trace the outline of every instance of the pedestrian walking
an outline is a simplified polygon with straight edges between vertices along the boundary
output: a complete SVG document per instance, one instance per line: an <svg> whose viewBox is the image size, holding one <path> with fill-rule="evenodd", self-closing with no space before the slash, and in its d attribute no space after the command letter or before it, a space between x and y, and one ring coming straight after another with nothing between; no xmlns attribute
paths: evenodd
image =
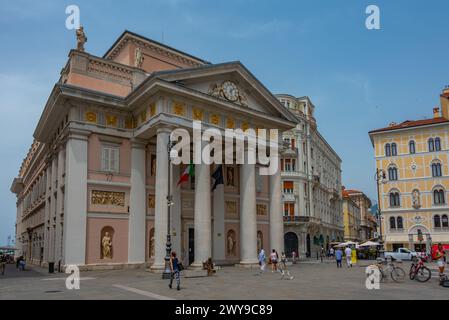
<svg viewBox="0 0 449 320"><path fill-rule="evenodd" d="M329 250L330 259L331 258L333 258L335 253L335 250L331 247Z"/></svg>
<svg viewBox="0 0 449 320"><path fill-rule="evenodd" d="M260 268L260 274L264 273L265 271L266 261L266 257L264 249L261 249L259 253L258 257Z"/></svg>
<svg viewBox="0 0 449 320"><path fill-rule="evenodd" d="M342 261L343 253L341 249L340 248L337 248L336 252L335 250L335 257L337 264L337 268L342 268Z"/></svg>
<svg viewBox="0 0 449 320"><path fill-rule="evenodd" d="M346 247L345 251L347 267L349 268L352 267L352 251L350 247L348 247L350 246Z"/></svg>
<svg viewBox="0 0 449 320"><path fill-rule="evenodd" d="M180 288L180 265L181 265L176 255L176 251L172 251L170 258L170 263L171 275L170 279L169 288L172 289L173 280L176 279L177 289L179 292Z"/></svg>
<svg viewBox="0 0 449 320"><path fill-rule="evenodd" d="M325 255L325 250L322 244L320 251L320 257L321 263L323 263L323 259Z"/></svg>
<svg viewBox="0 0 449 320"><path fill-rule="evenodd" d="M434 254L435 259L437 262L438 267L439 271L439 275L440 277L444 275L445 263L444 259L445 253L443 247L441 243L438 243L436 250Z"/></svg>
<svg viewBox="0 0 449 320"><path fill-rule="evenodd" d="M279 264L278 271L281 273L282 277L281 279L284 279L284 277L288 277L286 278L292 280L294 277L290 275L290 273L287 267L287 256L286 258L285 252L282 252L281 258L281 262Z"/></svg>
<svg viewBox="0 0 449 320"><path fill-rule="evenodd" d="M278 255L275 249L272 249L272 251L270 255L270 261L272 265L272 272L273 272L277 271Z"/></svg>
<svg viewBox="0 0 449 320"><path fill-rule="evenodd" d="M296 264L296 252L294 249L292 252L292 263L295 264Z"/></svg>
<svg viewBox="0 0 449 320"><path fill-rule="evenodd" d="M3 277L5 274L5 273L7 261L6 255L1 255L0 258L0 269Z"/></svg>

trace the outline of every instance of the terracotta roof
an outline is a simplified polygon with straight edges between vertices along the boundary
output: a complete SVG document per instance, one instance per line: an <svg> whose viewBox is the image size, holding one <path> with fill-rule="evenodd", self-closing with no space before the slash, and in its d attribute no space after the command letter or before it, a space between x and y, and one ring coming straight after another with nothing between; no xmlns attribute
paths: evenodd
<svg viewBox="0 0 449 320"><path fill-rule="evenodd" d="M439 117L437 118L427 119L412 121L413 120L408 120L398 124L383 128L370 131L369 133L376 133L386 131L396 130L400 129L409 128L427 125L449 122L449 119L443 117Z"/></svg>
<svg viewBox="0 0 449 320"><path fill-rule="evenodd" d="M352 194L363 193L363 192L353 189L344 190L348 193L346 194Z"/></svg>

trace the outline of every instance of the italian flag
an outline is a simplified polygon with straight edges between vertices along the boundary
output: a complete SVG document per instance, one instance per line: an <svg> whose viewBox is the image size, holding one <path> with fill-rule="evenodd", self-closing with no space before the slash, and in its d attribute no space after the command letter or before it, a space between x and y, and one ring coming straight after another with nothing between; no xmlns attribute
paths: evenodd
<svg viewBox="0 0 449 320"><path fill-rule="evenodd" d="M189 180L189 177L193 177L194 175L194 166L192 163L188 165L181 176L177 184L179 186L180 184Z"/></svg>

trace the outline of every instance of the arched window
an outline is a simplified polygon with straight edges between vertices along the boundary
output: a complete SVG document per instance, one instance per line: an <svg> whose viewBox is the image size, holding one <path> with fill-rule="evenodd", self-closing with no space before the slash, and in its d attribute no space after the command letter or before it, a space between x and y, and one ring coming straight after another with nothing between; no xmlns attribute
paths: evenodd
<svg viewBox="0 0 449 320"><path fill-rule="evenodd" d="M415 140L414 142L413 140L409 142L409 150L410 154L414 154L416 153L416 149Z"/></svg>
<svg viewBox="0 0 449 320"><path fill-rule="evenodd" d="M446 203L445 202L445 194L444 190L440 189L437 189L433 191L434 199L434 204L438 205Z"/></svg>
<svg viewBox="0 0 449 320"><path fill-rule="evenodd" d="M403 229L403 218L400 216L398 216L397 219L397 229Z"/></svg>
<svg viewBox="0 0 449 320"><path fill-rule="evenodd" d="M397 168L393 167L390 167L388 170L389 180L394 181L398 180L398 175Z"/></svg>
<svg viewBox="0 0 449 320"><path fill-rule="evenodd" d="M441 163L433 163L431 167L432 169L432 176L435 177L440 177L442 176L442 172Z"/></svg>
<svg viewBox="0 0 449 320"><path fill-rule="evenodd" d="M393 156L397 156L397 147L396 143L392 143L391 148L391 155Z"/></svg>
<svg viewBox="0 0 449 320"><path fill-rule="evenodd" d="M435 151L435 145L433 137L432 139L431 137L428 141L428 146L429 152L431 152Z"/></svg>
<svg viewBox="0 0 449 320"><path fill-rule="evenodd" d="M389 222L390 220L390 229L396 229L396 221L394 217L390 217Z"/></svg>
<svg viewBox="0 0 449 320"><path fill-rule="evenodd" d="M441 140L438 136L437 139L436 137L434 141L435 145L435 151L441 151Z"/></svg>
<svg viewBox="0 0 449 320"><path fill-rule="evenodd" d="M449 223L448 216L446 215L442 215L442 226L443 228L447 228L449 227Z"/></svg>
<svg viewBox="0 0 449 320"><path fill-rule="evenodd" d="M390 155L391 157L391 148L390 144L386 144L385 147L385 156L389 157Z"/></svg>
<svg viewBox="0 0 449 320"><path fill-rule="evenodd" d="M440 217L439 215L435 215L434 218L434 228L440 228L441 226L441 222Z"/></svg>
<svg viewBox="0 0 449 320"><path fill-rule="evenodd" d="M398 192L391 192L390 195L390 207L399 207L400 205L400 196Z"/></svg>

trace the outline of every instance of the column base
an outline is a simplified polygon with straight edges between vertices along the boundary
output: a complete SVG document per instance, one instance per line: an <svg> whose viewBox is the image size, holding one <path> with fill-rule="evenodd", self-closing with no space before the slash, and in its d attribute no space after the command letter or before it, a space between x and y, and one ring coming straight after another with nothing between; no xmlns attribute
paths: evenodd
<svg viewBox="0 0 449 320"><path fill-rule="evenodd" d="M259 267L259 263L257 259L252 259L248 260L243 260L239 262L239 263L235 265L235 267L244 268L252 268L256 266Z"/></svg>
<svg viewBox="0 0 449 320"><path fill-rule="evenodd" d="M165 269L165 264L153 264L149 269L148 267L147 271L155 273L163 273L163 272Z"/></svg>
<svg viewBox="0 0 449 320"><path fill-rule="evenodd" d="M193 270L202 270L203 268L203 262L193 262L193 263L189 265L188 269Z"/></svg>

